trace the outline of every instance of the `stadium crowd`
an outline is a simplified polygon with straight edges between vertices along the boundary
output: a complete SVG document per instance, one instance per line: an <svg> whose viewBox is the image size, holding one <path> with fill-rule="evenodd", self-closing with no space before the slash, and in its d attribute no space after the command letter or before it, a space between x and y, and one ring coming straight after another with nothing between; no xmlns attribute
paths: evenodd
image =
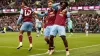
<svg viewBox="0 0 100 56"><path fill-rule="evenodd" d="M12 8L8 5L11 3L15 1L13 0L0 0L0 9L6 8L4 9L8 8Z"/></svg>
<svg viewBox="0 0 100 56"><path fill-rule="evenodd" d="M84 32L85 30L85 22L88 22L89 26L89 31L92 32L100 32L100 15L96 14L72 14L71 18L73 22L73 30L76 32Z"/></svg>
<svg viewBox="0 0 100 56"><path fill-rule="evenodd" d="M0 30L1 30L5 27L6 27L8 31L16 31L17 30L16 27L16 22L18 18L18 15L14 15L10 16L4 16L0 17Z"/></svg>
<svg viewBox="0 0 100 56"><path fill-rule="evenodd" d="M79 0L76 2L70 2L70 6L99 6L100 4L100 0Z"/></svg>
<svg viewBox="0 0 100 56"><path fill-rule="evenodd" d="M74 24L73 23L73 28L74 32L78 32L76 31L80 32L78 31L83 32L84 30L84 24L86 20L89 24L89 31L94 32L100 32L100 15L96 14L72 14L71 17L72 20ZM3 27L7 26L7 28L13 30L11 31L16 31L16 22L18 18L18 15L11 15L9 16L1 16L0 19L0 31ZM19 7L22 0L0 0L0 9L7 8L21 8ZM70 6L90 6L97 5L95 6L100 5L100 0L79 0L76 2L70 2ZM47 7L47 0L38 0L38 2L35 1L37 0L25 0L29 3L27 4L34 8L35 6L35 8L38 7L42 7L40 8L45 7L43 8ZM15 5L11 7L10 6L11 2L12 3L15 2ZM61 0L54 0L55 3L57 3Z"/></svg>
<svg viewBox="0 0 100 56"><path fill-rule="evenodd" d="M100 0L80 0L73 2L69 2L70 6L96 6L100 5ZM22 0L0 0L0 9L5 8L20 8L20 4ZM28 4L29 5L34 8L47 8L47 0L26 0ZM55 4L56 3L57 3L61 0L53 0ZM67 1L69 0L65 0ZM64 0L62 0L62 1L63 1Z"/></svg>
<svg viewBox="0 0 100 56"><path fill-rule="evenodd" d="M71 17L71 19L73 23L73 28L74 32L84 32L85 28L84 30L85 26L85 22L87 21L89 24L89 31L92 32L100 32L100 15L96 14L72 14ZM10 16L4 16L0 17L0 29L1 29L6 26L7 28L7 30L12 31L17 31L16 25L16 21L17 21L19 15L14 15Z"/></svg>

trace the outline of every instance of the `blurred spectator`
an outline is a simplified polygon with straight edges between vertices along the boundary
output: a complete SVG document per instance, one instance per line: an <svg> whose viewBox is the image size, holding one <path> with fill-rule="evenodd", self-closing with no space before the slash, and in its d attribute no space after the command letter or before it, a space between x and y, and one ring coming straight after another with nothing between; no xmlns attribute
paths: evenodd
<svg viewBox="0 0 100 56"><path fill-rule="evenodd" d="M4 26L5 28L5 24L7 26L7 30L14 31L16 31L16 22L18 18L18 15L13 15L11 16L4 16L0 17L0 28L2 29Z"/></svg>
<svg viewBox="0 0 100 56"><path fill-rule="evenodd" d="M73 24L74 28L73 28L75 32L80 32L78 31L83 32L84 31L85 23L86 20L89 24L89 31L92 32L100 32L100 15L96 14L73 14L72 13L71 18L73 20L74 26Z"/></svg>
<svg viewBox="0 0 100 56"><path fill-rule="evenodd" d="M70 2L70 6L99 6L100 4L100 0L79 0L75 2Z"/></svg>
<svg viewBox="0 0 100 56"><path fill-rule="evenodd" d="M20 3L21 5L22 0L0 0L0 9L5 8L20 8ZM68 3L71 5L69 6L99 6L100 4L100 0L79 0L77 1ZM47 1L49 0L24 0L27 1L28 5L29 5L33 8L42 8L40 7L44 8L47 8ZM69 1L67 0L53 0L54 3L58 3L62 1ZM9 5L14 4L11 6Z"/></svg>
<svg viewBox="0 0 100 56"><path fill-rule="evenodd" d="M72 14L71 17L72 21L74 24L73 23L73 28L74 32L84 32L85 22L86 21L88 21L89 25L89 32L100 32L100 15L96 14ZM0 29L3 29L5 26L6 24L7 30L12 31L16 31L17 29L16 24L17 18L18 20L18 15L13 15L9 16L4 16L0 17Z"/></svg>

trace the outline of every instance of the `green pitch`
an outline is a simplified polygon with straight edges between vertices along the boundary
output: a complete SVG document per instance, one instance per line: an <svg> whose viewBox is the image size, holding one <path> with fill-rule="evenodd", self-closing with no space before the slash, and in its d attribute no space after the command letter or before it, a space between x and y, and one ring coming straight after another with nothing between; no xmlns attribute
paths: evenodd
<svg viewBox="0 0 100 56"><path fill-rule="evenodd" d="M29 43L26 33L24 33L23 43L23 47L21 49L17 50L16 48L19 44L18 37L18 32L8 32L4 34L0 33L0 56L49 56L49 55L44 53L47 51L48 47L49 46L45 43L43 35L39 36L41 37L36 37L36 33L33 32L32 34L33 38L33 49L30 51L28 51L29 45ZM75 33L72 35L70 37L68 32L67 36L69 36L67 39L69 44L70 56L100 56L100 34L89 34L89 36L85 36L85 34L83 33ZM65 50L62 40L57 36L55 39L55 45L56 49L55 47L55 53L51 56L65 56Z"/></svg>

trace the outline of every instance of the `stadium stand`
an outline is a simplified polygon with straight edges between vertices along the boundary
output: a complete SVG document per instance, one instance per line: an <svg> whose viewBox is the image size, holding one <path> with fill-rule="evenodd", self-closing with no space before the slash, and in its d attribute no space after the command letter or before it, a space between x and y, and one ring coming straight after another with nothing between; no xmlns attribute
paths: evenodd
<svg viewBox="0 0 100 56"><path fill-rule="evenodd" d="M71 16L71 20L72 18L74 23L76 23L72 26L74 26L73 30L75 31L73 32L79 32L79 31L83 32L84 30L84 21L88 21L89 23L89 30L92 32L100 32L100 15L98 14L81 14L83 13L80 14L76 13L78 14L72 14ZM0 18L0 31L5 25L9 28L13 30L11 31L15 31L16 27L15 28L16 24L16 20L18 19L18 15L13 15L7 16L9 15L4 15L3 17L3 14ZM1 11L3 9L12 9L10 8L14 9L17 8L15 9L20 9L20 4L22 0L0 0L0 7ZM76 6L99 6L100 4L100 0L78 0L75 2L71 2L69 3L71 7ZM28 6L29 5L33 8L47 8L47 0L25 0L28 2ZM54 3L57 3L61 0L54 0Z"/></svg>
<svg viewBox="0 0 100 56"><path fill-rule="evenodd" d="M100 5L100 0L79 0L76 2L70 2L70 6L96 6Z"/></svg>

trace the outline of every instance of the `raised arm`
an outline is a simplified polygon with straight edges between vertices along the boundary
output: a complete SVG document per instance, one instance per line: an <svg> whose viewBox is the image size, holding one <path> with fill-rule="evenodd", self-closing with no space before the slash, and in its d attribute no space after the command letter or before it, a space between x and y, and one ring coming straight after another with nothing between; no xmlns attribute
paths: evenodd
<svg viewBox="0 0 100 56"><path fill-rule="evenodd" d="M58 5L60 5L60 3L56 3L52 5L52 8L56 10L58 10Z"/></svg>
<svg viewBox="0 0 100 56"><path fill-rule="evenodd" d="M68 13L66 14L68 22L70 22L70 12L66 12Z"/></svg>
<svg viewBox="0 0 100 56"><path fill-rule="evenodd" d="M46 16L48 13L48 12L43 13L45 14L41 14L37 13L37 16L42 17Z"/></svg>

